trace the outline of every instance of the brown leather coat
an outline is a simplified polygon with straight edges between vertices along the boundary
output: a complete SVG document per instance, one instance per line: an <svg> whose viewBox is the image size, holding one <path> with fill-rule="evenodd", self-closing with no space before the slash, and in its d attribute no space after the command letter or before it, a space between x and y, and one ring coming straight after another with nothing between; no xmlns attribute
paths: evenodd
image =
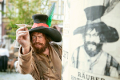
<svg viewBox="0 0 120 80"><path fill-rule="evenodd" d="M62 66L61 59L60 60L62 53L62 48L59 46L58 45L56 49L56 46L52 46L51 44L50 49L50 55L48 56L44 54L35 54L32 50L27 54L23 55L20 53L19 53L18 60L18 67L17 67L19 72L23 74L31 74L34 79L37 80L61 80L61 72L62 68L61 70ZM21 51L21 47L20 50L19 52L22 52Z"/></svg>

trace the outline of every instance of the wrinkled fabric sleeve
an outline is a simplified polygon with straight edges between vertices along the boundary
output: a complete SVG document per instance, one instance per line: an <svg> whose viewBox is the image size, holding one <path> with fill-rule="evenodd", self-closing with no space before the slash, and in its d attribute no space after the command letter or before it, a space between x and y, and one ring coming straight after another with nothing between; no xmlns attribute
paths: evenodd
<svg viewBox="0 0 120 80"><path fill-rule="evenodd" d="M32 72L33 71L33 67L32 62L33 61L32 56L32 48L29 53L25 54L23 54L21 53L22 49L22 46L19 50L18 60L17 67L19 73L24 74L28 74Z"/></svg>

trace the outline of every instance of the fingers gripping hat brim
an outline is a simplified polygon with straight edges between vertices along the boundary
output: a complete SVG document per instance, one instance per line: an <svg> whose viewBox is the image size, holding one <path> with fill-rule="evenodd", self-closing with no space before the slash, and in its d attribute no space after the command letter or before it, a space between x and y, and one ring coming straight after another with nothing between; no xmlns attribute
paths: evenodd
<svg viewBox="0 0 120 80"><path fill-rule="evenodd" d="M51 28L43 27L45 26L41 26L39 27L33 28L29 30L29 33L35 32L39 32L44 34L48 36L53 40L51 41L60 42L62 39L62 37L59 31L55 29Z"/></svg>

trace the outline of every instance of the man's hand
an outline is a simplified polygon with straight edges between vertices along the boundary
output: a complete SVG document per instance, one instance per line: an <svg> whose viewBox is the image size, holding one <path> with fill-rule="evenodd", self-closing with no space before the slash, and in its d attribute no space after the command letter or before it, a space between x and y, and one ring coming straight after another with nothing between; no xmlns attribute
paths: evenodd
<svg viewBox="0 0 120 80"><path fill-rule="evenodd" d="M21 46L22 46L22 50L23 54L25 54L29 52L30 50L30 38L28 29L25 27L19 27L21 28L17 29L16 34L16 39Z"/></svg>

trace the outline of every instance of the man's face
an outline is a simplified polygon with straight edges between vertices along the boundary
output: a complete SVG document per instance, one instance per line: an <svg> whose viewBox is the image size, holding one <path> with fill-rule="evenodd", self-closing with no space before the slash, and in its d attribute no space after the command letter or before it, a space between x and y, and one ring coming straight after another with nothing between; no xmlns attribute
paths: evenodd
<svg viewBox="0 0 120 80"><path fill-rule="evenodd" d="M33 48L36 53L41 53L45 51L48 45L47 44L45 37L46 36L41 33L37 32L33 32L31 35L31 37L32 41L31 39L32 46Z"/></svg>
<svg viewBox="0 0 120 80"><path fill-rule="evenodd" d="M84 42L85 46L85 49L89 56L93 57L94 56L97 54L98 54L100 48L101 50L100 38L97 31L94 29L93 30L89 30L86 32L85 39L85 44Z"/></svg>

